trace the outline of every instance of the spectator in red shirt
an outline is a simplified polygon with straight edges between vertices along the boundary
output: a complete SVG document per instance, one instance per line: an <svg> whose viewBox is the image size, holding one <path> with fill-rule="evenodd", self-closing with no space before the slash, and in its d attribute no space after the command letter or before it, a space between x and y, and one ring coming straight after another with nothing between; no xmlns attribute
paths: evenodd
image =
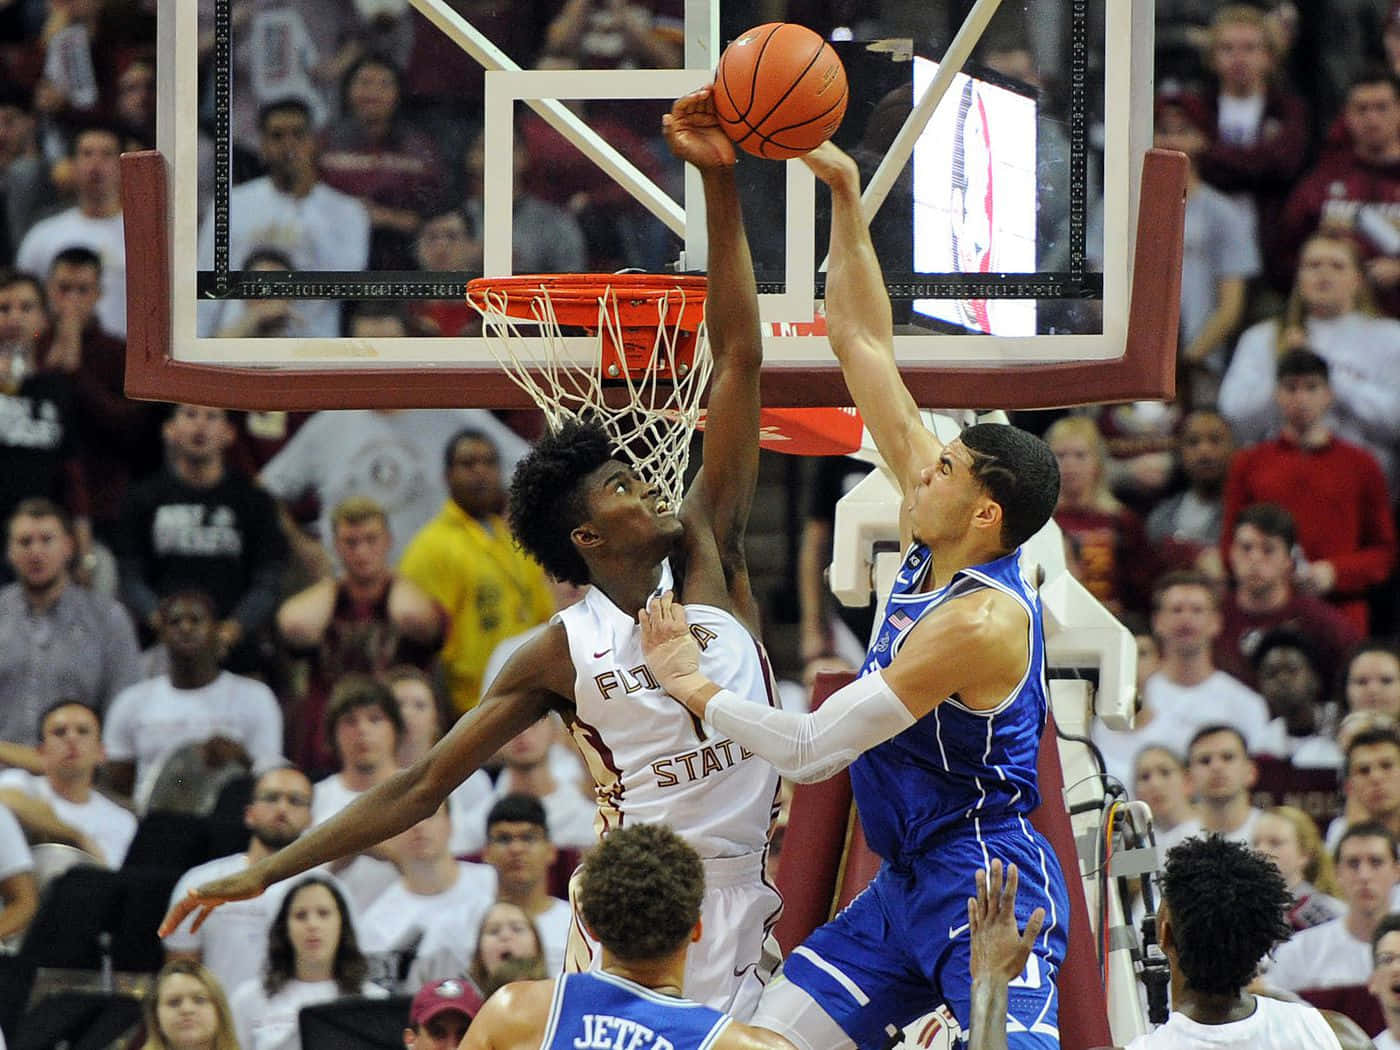
<svg viewBox="0 0 1400 1050"><path fill-rule="evenodd" d="M1297 263L1298 251L1305 239L1320 228L1349 232L1364 247L1367 271L1383 310L1391 316L1400 316L1400 81L1386 69L1378 68L1355 78L1348 91L1343 116L1351 141L1350 149L1328 154L1294 190L1281 217L1272 260L1276 265L1273 276L1280 290L1286 289Z"/></svg>
<svg viewBox="0 0 1400 1050"><path fill-rule="evenodd" d="M446 171L433 140L400 116L401 73L387 58L368 55L351 64L342 81L342 107L345 115L324 132L319 158L322 179L327 185L360 199L370 213L371 233L370 267L381 269L407 269L413 266L412 239L440 196Z"/></svg>
<svg viewBox="0 0 1400 1050"><path fill-rule="evenodd" d="M1307 150L1309 127L1307 109L1302 99L1275 78L1278 52L1264 14L1255 7L1231 3L1217 10L1209 31L1209 64L1217 80L1204 99L1212 115L1214 134L1208 147L1194 158L1197 171L1205 181L1249 206L1258 224L1259 235L1267 256L1280 212L1300 172Z"/></svg>
<svg viewBox="0 0 1400 1050"><path fill-rule="evenodd" d="M1388 577L1396 557L1396 535L1385 478L1373 455L1360 447L1334 437L1325 417L1332 401L1327 362L1310 350L1296 348L1279 357L1275 395L1284 422L1280 436L1237 453L1226 484L1225 535L1233 537L1242 509L1256 503L1274 503L1290 511L1297 526L1298 540L1307 561L1297 572L1300 588L1331 601L1363 635L1368 631L1369 615L1365 592Z"/></svg>
<svg viewBox="0 0 1400 1050"><path fill-rule="evenodd" d="M1056 457L1061 473L1060 499L1053 517L1066 537L1073 573L1095 597L1115 612L1144 609L1156 562L1139 516L1121 505L1108 489L1106 475L1107 451L1095 421L1085 416L1068 416L1051 425L1045 437Z"/></svg>
<svg viewBox="0 0 1400 1050"><path fill-rule="evenodd" d="M1259 642L1264 634L1277 628L1291 629L1307 636L1316 648L1324 681L1332 682L1348 649L1362 637L1353 625L1332 606L1311 594L1300 593L1294 585L1296 527L1291 513L1275 504L1254 504L1238 514L1227 550L1234 586L1222 603L1223 628L1214 646L1217 665L1257 689L1254 666Z"/></svg>

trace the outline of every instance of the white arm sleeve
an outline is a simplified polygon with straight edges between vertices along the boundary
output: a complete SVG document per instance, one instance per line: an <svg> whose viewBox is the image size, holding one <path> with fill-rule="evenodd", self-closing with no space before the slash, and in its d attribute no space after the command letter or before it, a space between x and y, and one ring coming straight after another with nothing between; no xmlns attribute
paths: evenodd
<svg viewBox="0 0 1400 1050"><path fill-rule="evenodd" d="M781 775L801 783L822 781L843 769L862 753L916 723L912 714L887 686L879 670L843 686L811 714L798 714L747 701L725 689L710 698L705 719L720 732L771 763Z"/></svg>

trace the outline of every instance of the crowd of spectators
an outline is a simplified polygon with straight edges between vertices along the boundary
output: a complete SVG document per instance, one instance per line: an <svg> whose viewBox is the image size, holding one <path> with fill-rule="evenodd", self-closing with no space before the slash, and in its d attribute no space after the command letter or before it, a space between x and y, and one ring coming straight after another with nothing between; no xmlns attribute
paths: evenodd
<svg viewBox="0 0 1400 1050"><path fill-rule="evenodd" d="M126 300L119 153L154 142L154 4L148 0L0 0L0 512L6 544L0 604L0 940L24 959L43 958L40 888L60 886L73 853L160 898L258 861L422 756L481 695L512 643L575 597L517 551L501 516L505 487L537 424L474 410L233 414L193 405L151 406L122 396ZM1139 639L1140 707L1135 730L1092 729L1108 775L1153 809L1160 843L1214 833L1251 845L1273 859L1289 887L1298 937L1260 978L1341 1006L1370 1032L1400 1037L1396 837L1400 832L1400 661L1395 528L1400 457L1400 3L1355 0L1320 27L1288 0L1224 3L1159 1L1157 142L1190 156L1178 402L1105 407L1017 421L1043 431L1062 468L1059 522L1072 571ZM568 923L564 880L594 832L587 776L554 719L525 731L434 814L383 847L219 912L168 939L144 1023L148 1046L294 1047L297 1011L335 997L418 993L405 1042L447 1039L501 980L559 969ZM481 69L403 0L233 0L235 84L230 252L235 269L475 271L480 266L484 161ZM537 116L518 119L513 166L515 270L559 272L662 267L678 248L667 232ZM680 0L450 0L514 60L529 68L661 68L682 64ZM380 338L469 332L475 315L461 302L347 304L266 299L201 303L200 335ZM847 461L817 464L788 608L800 607L800 673L858 660L870 614L828 609L821 580L835 501L863 469ZM1059 104L1064 18L1036 0L1024 25L998 24L979 58ZM660 102L570 103L646 175L675 190L680 170L659 142ZM790 3L787 17L857 40L912 33L898 4ZM33 973L0 969L0 1032L18 1024ZM201 59L213 54L212 0L199 0ZM168 849L171 828L197 829L206 850ZM197 241L202 265L213 263L213 217L205 213ZM212 139L205 135L200 203L212 198ZM214 126L212 78L204 77L201 127Z"/></svg>

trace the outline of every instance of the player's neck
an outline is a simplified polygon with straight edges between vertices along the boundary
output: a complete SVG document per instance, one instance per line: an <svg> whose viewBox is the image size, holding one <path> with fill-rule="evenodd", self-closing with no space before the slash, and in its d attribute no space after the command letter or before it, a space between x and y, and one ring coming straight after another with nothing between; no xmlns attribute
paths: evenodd
<svg viewBox="0 0 1400 1050"><path fill-rule="evenodd" d="M683 996L683 982L686 954L684 950L662 959L642 962L619 960L604 947L602 951L602 970L657 992L678 997Z"/></svg>
<svg viewBox="0 0 1400 1050"><path fill-rule="evenodd" d="M1252 1016L1257 1007L1254 995L1242 989L1237 992L1226 995L1202 993L1185 984L1184 980L1179 984L1173 980L1173 1008L1199 1024L1212 1025L1232 1023Z"/></svg>
<svg viewBox="0 0 1400 1050"><path fill-rule="evenodd" d="M661 580L661 564L659 558L649 571L638 572L634 560L632 564L622 566L601 559L589 565L591 581L622 611L634 617L645 605L659 587Z"/></svg>
<svg viewBox="0 0 1400 1050"><path fill-rule="evenodd" d="M930 553L933 563L932 571L926 579L924 590L937 590L947 585L959 571L995 560L1005 552L989 549L981 542L964 541L935 548L930 545Z"/></svg>

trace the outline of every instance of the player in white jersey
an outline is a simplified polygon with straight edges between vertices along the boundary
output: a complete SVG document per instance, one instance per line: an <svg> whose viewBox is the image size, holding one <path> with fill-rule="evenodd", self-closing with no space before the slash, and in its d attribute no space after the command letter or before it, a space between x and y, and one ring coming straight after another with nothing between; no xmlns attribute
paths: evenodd
<svg viewBox="0 0 1400 1050"><path fill-rule="evenodd" d="M1156 915L1159 941L1171 967L1172 1011L1166 1024L1129 1042L1129 1050L1339 1050L1339 1040L1321 1011L1302 1003L1286 1002L1247 991L1261 957L1292 932L1285 915L1293 899L1274 863L1244 846L1218 836L1185 840L1169 852L1161 881L1162 899ZM979 872L977 900L970 902L974 1015L968 1050L1005 1050L1007 1043L1005 1020L1007 985L1020 974L1029 937L1017 934L1014 912L1015 882L1010 880L1003 893L996 861L989 878Z"/></svg>
<svg viewBox="0 0 1400 1050"><path fill-rule="evenodd" d="M637 475L599 426L572 423L544 437L516 469L511 492L511 526L518 540L558 579L593 586L589 596L523 645L497 676L482 702L421 760L371 791L289 847L237 875L198 887L166 917L169 928L191 911L257 895L267 886L336 857L360 852L418 822L509 739L552 709L564 714L597 779L600 831L624 822L664 819L693 844L706 864L705 936L688 957L687 993L715 1008L747 1017L763 980L763 943L781 905L761 875L778 780L771 767L694 719L660 689L644 666L635 615L653 595L672 587L691 615L710 675L759 704L773 703L772 683L758 638L758 617L744 556L744 536L757 474L762 345L755 283L732 172L734 148L718 126L708 88L677 101L663 128L674 154L700 169L705 193L709 259L706 320L714 362L702 466L679 508L670 507L655 485Z"/></svg>

